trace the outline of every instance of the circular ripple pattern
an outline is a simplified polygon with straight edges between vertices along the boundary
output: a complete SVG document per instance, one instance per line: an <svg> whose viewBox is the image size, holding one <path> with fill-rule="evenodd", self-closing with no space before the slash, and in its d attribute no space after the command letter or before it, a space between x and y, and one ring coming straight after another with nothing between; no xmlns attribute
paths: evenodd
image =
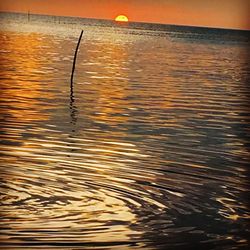
<svg viewBox="0 0 250 250"><path fill-rule="evenodd" d="M32 248L117 249L192 249L206 247L212 249L242 249L248 246L248 230L249 210L246 197L249 190L249 89L247 85L246 44L242 43L212 42L173 33L163 36L155 31L148 32L105 28L87 27L84 36L79 53L74 86L70 89L70 74L73 51L78 34L72 29L61 28L57 33L43 27L42 32L33 27L27 26L24 32L1 31L1 100L0 104L1 120L1 242L5 249L23 247Z"/></svg>

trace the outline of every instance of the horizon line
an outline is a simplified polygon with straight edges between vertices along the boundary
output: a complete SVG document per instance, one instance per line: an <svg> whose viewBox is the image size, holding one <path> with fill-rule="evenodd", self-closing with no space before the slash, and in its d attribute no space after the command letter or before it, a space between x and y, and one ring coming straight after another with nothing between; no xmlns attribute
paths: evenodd
<svg viewBox="0 0 250 250"><path fill-rule="evenodd" d="M204 26L191 25L183 24L165 23L152 22L138 21L128 21L128 23L136 23L162 25L170 26L185 27L198 28L211 29L226 30L237 31L241 31L250 32L250 29L231 28L225 27ZM40 13L33 13L29 10L26 11L28 12L10 11L0 10L0 13L4 13L21 14L38 15L45 16L64 17L87 19L99 20L110 21L116 21L113 19L109 19L90 17L75 16L65 15L56 15Z"/></svg>

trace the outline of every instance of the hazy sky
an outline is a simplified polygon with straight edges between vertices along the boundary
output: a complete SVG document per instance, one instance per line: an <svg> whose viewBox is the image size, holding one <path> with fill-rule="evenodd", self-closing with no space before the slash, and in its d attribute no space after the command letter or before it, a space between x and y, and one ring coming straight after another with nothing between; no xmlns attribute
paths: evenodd
<svg viewBox="0 0 250 250"><path fill-rule="evenodd" d="M161 23L178 24L202 26L231 28L250 29L250 22L247 14L250 12L250 0L0 0L0 11L6 11L27 12L29 9L31 13L36 13L57 15L74 16L107 19L114 19L117 15L122 14L127 15L130 21L154 22Z"/></svg>

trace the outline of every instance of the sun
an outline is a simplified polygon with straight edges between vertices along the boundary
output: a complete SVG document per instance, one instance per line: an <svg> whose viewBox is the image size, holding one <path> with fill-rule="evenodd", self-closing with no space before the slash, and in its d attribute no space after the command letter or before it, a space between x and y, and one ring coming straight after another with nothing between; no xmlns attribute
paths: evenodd
<svg viewBox="0 0 250 250"><path fill-rule="evenodd" d="M128 22L129 21L127 16L123 15L118 15L115 19L115 21L120 22Z"/></svg>

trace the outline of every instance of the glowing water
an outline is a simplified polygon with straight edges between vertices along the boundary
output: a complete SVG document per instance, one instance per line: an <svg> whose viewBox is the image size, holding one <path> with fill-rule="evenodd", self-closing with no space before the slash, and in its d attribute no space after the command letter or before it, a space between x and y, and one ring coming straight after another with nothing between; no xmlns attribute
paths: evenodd
<svg viewBox="0 0 250 250"><path fill-rule="evenodd" d="M34 249L38 247L50 248L85 247L101 249L182 249L189 247L223 249L246 246L249 214L246 200L249 157L249 88L247 84L246 43L228 42L224 40L203 39L172 32L163 36L161 32L92 26L82 27L85 31L78 57L74 88L70 90L70 77L73 55L80 29L74 26L31 24L16 25L8 24L0 34L1 52L1 146L1 243L14 249L24 246Z"/></svg>

